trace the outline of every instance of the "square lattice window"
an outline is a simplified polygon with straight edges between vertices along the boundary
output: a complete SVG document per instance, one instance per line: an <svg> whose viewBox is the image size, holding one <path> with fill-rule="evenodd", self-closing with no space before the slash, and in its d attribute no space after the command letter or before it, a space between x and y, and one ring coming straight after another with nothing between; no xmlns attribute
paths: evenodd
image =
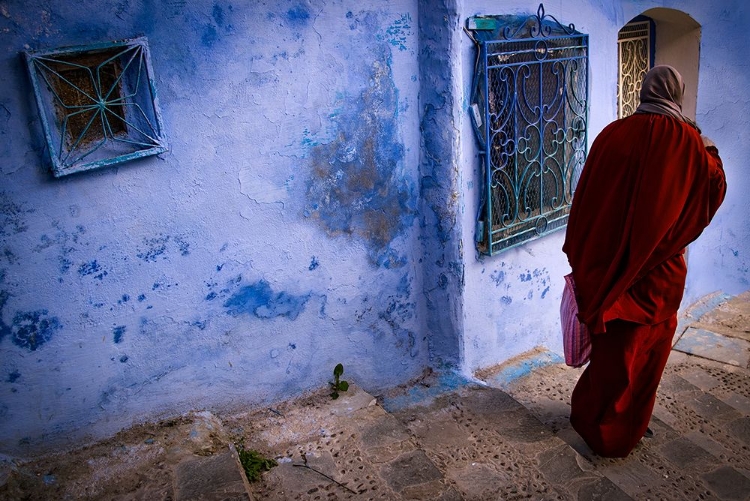
<svg viewBox="0 0 750 501"><path fill-rule="evenodd" d="M51 160L53 173L56 177L115 164L167 151L146 38L139 38L96 45L26 52L26 59Z"/></svg>

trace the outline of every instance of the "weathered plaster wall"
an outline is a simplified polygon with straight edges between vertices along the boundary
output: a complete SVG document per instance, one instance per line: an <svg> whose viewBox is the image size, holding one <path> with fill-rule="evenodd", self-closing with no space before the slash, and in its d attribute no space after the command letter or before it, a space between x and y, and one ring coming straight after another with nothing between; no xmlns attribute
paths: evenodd
<svg viewBox="0 0 750 501"><path fill-rule="evenodd" d="M683 305L689 305L702 296L715 291L737 294L750 289L750 197L750 173L747 160L750 156L750 96L747 91L750 87L750 68L741 48L750 44L750 34L746 28L750 23L750 6L745 2L737 0L714 3L694 2L690 13L701 25L699 88L697 104L697 121L705 133L715 141L723 159L728 185L726 200L709 227L689 249L688 259L689 269L686 293ZM681 2L674 2L674 8L680 8Z"/></svg>
<svg viewBox="0 0 750 501"><path fill-rule="evenodd" d="M748 289L747 251L750 246L750 226L747 222L748 201L739 194L747 191L750 178L744 170L742 159L748 157L748 100L744 93L750 76L747 65L739 60L741 51L727 50L727 32L746 39L747 7L739 0L729 0L709 5L699 1L636 1L579 0L544 2L545 12L589 35L589 145L603 127L616 118L617 52L617 32L628 20L655 6L679 9L691 15L703 26L698 97L698 120L705 132L716 140L724 160L730 187L726 201L712 225L690 249L690 273L683 308L711 291L720 290L734 294ZM559 307L564 275L570 271L567 260L561 250L565 232L559 232L492 257L480 256L474 250L474 223L481 184L476 143L465 139L473 136L468 114L470 86L475 54L471 41L464 35L460 49L460 70L463 114L456 125L462 139L459 179L461 183L460 222L465 260L464 317L462 369L468 373L502 362L538 346L562 353L559 326ZM527 15L536 14L539 2L522 1L498 3L481 0L466 0L459 8L461 25L470 15Z"/></svg>
<svg viewBox="0 0 750 501"><path fill-rule="evenodd" d="M182 2L0 2L0 421L0 454L23 456L109 434L133 422L194 409L227 410L287 397L328 382L335 363L344 363L346 378L373 391L417 376L428 363L428 348L420 309L423 277L418 243L420 226L437 224L419 219L418 11L416 2L351 2L331 1L229 2L221 0ZM157 157L55 180L48 172L40 125L20 51L130 38L141 34L148 37L170 152Z"/></svg>
<svg viewBox="0 0 750 501"><path fill-rule="evenodd" d="M291 396L326 383L336 362L345 364L345 377L373 391L408 380L429 365L456 366L467 373L502 362L539 345L560 352L558 308L567 262L561 251L562 231L488 259L475 253L474 230L479 188L477 149L467 114L474 50L462 29L467 17L478 14L534 14L539 1L421 0L347 2L328 0L233 3L222 0L183 2L61 2L0 0L0 420L0 454L23 456L109 434L130 423L194 409L229 410ZM691 249L686 303L717 289L732 293L748 289L748 178L743 165L748 155L748 70L739 50L727 50L727 42L746 47L748 11L744 1L557 0L545 3L546 12L590 35L589 142L616 116L617 30L631 18L655 6L681 9L702 24L697 119L722 152L731 189L712 226ZM148 36L170 151L158 157L56 180L47 172L40 126L20 51Z"/></svg>
<svg viewBox="0 0 750 501"><path fill-rule="evenodd" d="M457 133L456 124L461 122L463 111L459 98L462 92L460 74L461 61L454 56L461 46L462 30L455 1L436 2L427 0L420 0L420 99L421 121L420 196L421 247L424 282L423 288L426 313L426 327L429 334L430 348L434 363L457 367L462 357L464 259L461 235L461 219L459 215L461 195L459 156L464 138Z"/></svg>

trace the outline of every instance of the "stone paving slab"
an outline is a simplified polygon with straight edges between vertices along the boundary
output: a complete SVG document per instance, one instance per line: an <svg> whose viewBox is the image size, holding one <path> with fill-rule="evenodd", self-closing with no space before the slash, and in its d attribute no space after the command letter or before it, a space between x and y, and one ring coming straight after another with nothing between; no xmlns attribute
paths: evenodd
<svg viewBox="0 0 750 501"><path fill-rule="evenodd" d="M178 464L175 470L175 482L176 488L175 501L250 501L247 481L235 455L231 450L223 453L184 461Z"/></svg>
<svg viewBox="0 0 750 501"><path fill-rule="evenodd" d="M694 327L688 327L673 349L689 354L734 365L745 368L750 367L750 342L744 340L721 335L708 330Z"/></svg>
<svg viewBox="0 0 750 501"><path fill-rule="evenodd" d="M562 405L551 405L548 392L541 390L552 381L559 380L561 371L577 376L581 372L563 365L544 366L505 388L546 425L557 430L554 435L566 442L589 466L592 471L603 476L632 499L743 499L750 499L750 489L745 488L750 478L750 415L744 401L750 390L750 370L673 351L660 387L651 426L655 433L654 439L644 439L627 459L607 459L596 456L570 426L567 417L569 410ZM569 401L572 384L560 398L560 402Z"/></svg>

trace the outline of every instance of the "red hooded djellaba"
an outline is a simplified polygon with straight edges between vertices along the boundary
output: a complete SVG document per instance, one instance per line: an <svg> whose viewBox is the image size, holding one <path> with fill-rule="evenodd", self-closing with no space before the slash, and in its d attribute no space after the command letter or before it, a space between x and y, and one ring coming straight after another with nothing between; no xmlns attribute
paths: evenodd
<svg viewBox="0 0 750 501"><path fill-rule="evenodd" d="M698 237L711 220L722 202L726 191L725 177L718 149L681 110L684 87L681 76L673 67L655 66L645 77L641 92L641 103L635 114L611 123L597 137L593 144L574 195L563 251L567 254L575 284L580 320L586 324L592 339L591 359L574 389L571 402L571 423L596 454L608 457L626 457L646 433L656 397L656 391L669 355L685 284L687 269L684 253L687 245Z"/></svg>

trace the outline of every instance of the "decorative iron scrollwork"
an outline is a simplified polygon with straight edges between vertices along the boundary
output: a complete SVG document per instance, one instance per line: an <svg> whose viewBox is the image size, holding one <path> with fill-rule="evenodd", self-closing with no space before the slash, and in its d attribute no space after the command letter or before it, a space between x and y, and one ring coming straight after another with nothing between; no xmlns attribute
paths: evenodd
<svg viewBox="0 0 750 501"><path fill-rule="evenodd" d="M541 4L535 16L528 16L521 21L516 17L482 18L482 22L468 23L484 31L477 36L480 54L472 101L485 110L481 122L475 122L475 130L484 153L482 157L485 181L479 227L484 232L476 238L480 252L491 254L507 249L565 227L575 186L585 162L588 94L588 36L575 31L574 25L564 26L552 16L547 15Z"/></svg>
<svg viewBox="0 0 750 501"><path fill-rule="evenodd" d="M575 26L572 24L565 26L561 23L553 16L546 14L543 4L540 3L536 15L529 16L513 31L513 27L509 25L503 29L503 36L505 40L510 40L520 38L530 38L549 37L555 32L561 32L569 35L576 33ZM523 34L524 29L527 29Z"/></svg>

